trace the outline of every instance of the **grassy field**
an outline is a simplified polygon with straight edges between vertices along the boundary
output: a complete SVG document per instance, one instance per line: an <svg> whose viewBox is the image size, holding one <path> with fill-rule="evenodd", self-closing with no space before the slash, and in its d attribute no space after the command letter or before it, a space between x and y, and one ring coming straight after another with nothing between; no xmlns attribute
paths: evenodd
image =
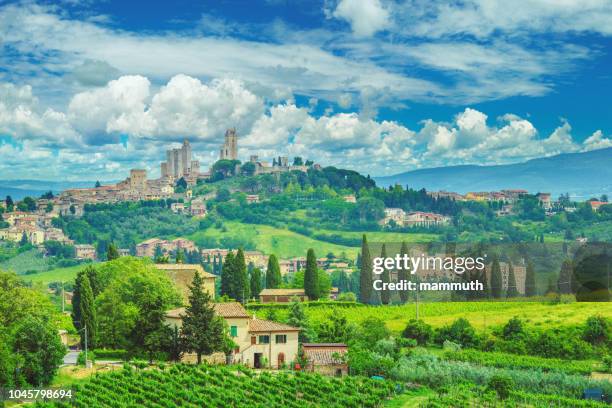
<svg viewBox="0 0 612 408"><path fill-rule="evenodd" d="M419 303L419 317L432 326L439 327L448 324L461 317L468 319L476 329L483 330L502 325L513 317L518 316L531 326L540 327L571 325L584 323L588 316L598 314L612 318L612 303L608 302L596 303L567 303L555 304L543 302L524 302L520 301L512 302L481 302L447 302ZM327 321L332 314L342 314L350 321L358 323L369 317L384 319L389 329L397 333L402 332L408 320L416 317L416 308L414 303L395 306L360 306L343 308L307 306L306 312L310 320L315 324ZM284 308L278 312L280 318L288 310Z"/></svg>
<svg viewBox="0 0 612 408"><path fill-rule="evenodd" d="M79 271L87 265L77 265L70 267L53 269L48 271L45 271L34 274L28 275L24 275L22 278L26 281L30 281L34 283L40 283L44 285L47 285L52 282L57 282L62 281L66 282L74 279Z"/></svg>
<svg viewBox="0 0 612 408"><path fill-rule="evenodd" d="M47 260L42 256L41 252L36 249L32 249L12 257L4 262L0 263L0 270L5 270L14 272L21 275L27 271L38 270L43 270L47 269L49 264Z"/></svg>

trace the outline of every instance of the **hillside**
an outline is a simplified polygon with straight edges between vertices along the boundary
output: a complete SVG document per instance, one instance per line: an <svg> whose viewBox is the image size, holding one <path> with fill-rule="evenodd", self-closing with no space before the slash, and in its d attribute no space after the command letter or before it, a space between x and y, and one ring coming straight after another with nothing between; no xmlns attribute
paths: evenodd
<svg viewBox="0 0 612 408"><path fill-rule="evenodd" d="M587 152L566 154L529 160L523 163L489 166L467 165L443 167L415 170L394 175L374 178L378 185L387 186L399 183L416 189L425 188L432 191L443 190L464 193L471 191L490 191L515 188L520 188L535 192L542 191L551 192L554 196L568 192L577 199L587 199L593 196L599 196L604 193L609 195L612 191L612 148Z"/></svg>
<svg viewBox="0 0 612 408"><path fill-rule="evenodd" d="M95 185L95 181L64 181L42 180L0 180L0 197L5 198L8 194L15 200L20 200L27 196L38 197L50 190L56 194L66 189L92 187Z"/></svg>

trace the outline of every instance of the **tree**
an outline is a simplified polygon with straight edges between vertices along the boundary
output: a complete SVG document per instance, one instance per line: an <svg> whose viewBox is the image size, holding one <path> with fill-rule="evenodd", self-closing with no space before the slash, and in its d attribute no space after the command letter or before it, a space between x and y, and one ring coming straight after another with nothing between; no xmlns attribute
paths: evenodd
<svg viewBox="0 0 612 408"><path fill-rule="evenodd" d="M185 254L183 250L179 249L178 249L176 253L175 262L177 264L181 264L185 263Z"/></svg>
<svg viewBox="0 0 612 408"><path fill-rule="evenodd" d="M182 191L183 191L187 189L187 183L183 176L178 180L177 181L175 187L178 189L182 189Z"/></svg>
<svg viewBox="0 0 612 408"><path fill-rule="evenodd" d="M94 187L97 188L101 187L101 183L98 181L97 180Z"/></svg>
<svg viewBox="0 0 612 408"><path fill-rule="evenodd" d="M233 291L233 296L229 296L243 303L247 301L250 297L250 285L243 249L238 249L236 256L234 260Z"/></svg>
<svg viewBox="0 0 612 408"><path fill-rule="evenodd" d="M130 347L135 352L141 351L146 353L149 358L149 362L152 363L155 353L166 349L170 349L170 345L172 333L172 329L165 324L165 313L164 302L162 298L159 294L153 294L145 298L143 303L140 307L139 313L130 335L132 341Z"/></svg>
<svg viewBox="0 0 612 408"><path fill-rule="evenodd" d="M563 261L560 272L557 284L558 289L560 294L568 294L572 293L573 268L572 261L568 259Z"/></svg>
<svg viewBox="0 0 612 408"><path fill-rule="evenodd" d="M235 280L234 255L230 250L226 256L222 267L221 274L221 290L220 292L222 296L225 295L232 297L233 292L233 284Z"/></svg>
<svg viewBox="0 0 612 408"><path fill-rule="evenodd" d="M502 285L502 276L501 269L498 256L494 255L491 267L491 294L493 298L501 298L503 290Z"/></svg>
<svg viewBox="0 0 612 408"><path fill-rule="evenodd" d="M14 202L11 196L9 195L7 195L5 200L6 206L8 212L12 212L14 209Z"/></svg>
<svg viewBox="0 0 612 408"><path fill-rule="evenodd" d="M20 357L21 362L20 375L30 384L34 386L46 386L51 383L59 366L62 362L66 350L61 341L58 335L57 328L50 322L48 318L39 318L32 316L27 316L15 327L14 338L13 352Z"/></svg>
<svg viewBox="0 0 612 408"><path fill-rule="evenodd" d="M83 331L81 333L81 342L84 347L86 341L89 349L95 348L97 335L97 323L93 292L91 286L90 280L87 274L84 274L80 283L80 299L79 303L80 313L80 326Z"/></svg>
<svg viewBox="0 0 612 408"><path fill-rule="evenodd" d="M360 294L359 299L361 303L369 303L371 298L372 292L372 262L370 253L365 233L362 238L361 259L360 282Z"/></svg>
<svg viewBox="0 0 612 408"><path fill-rule="evenodd" d="M246 176L251 176L255 173L256 167L256 165L255 164L251 162L247 162L241 166L241 173Z"/></svg>
<svg viewBox="0 0 612 408"><path fill-rule="evenodd" d="M25 231L22 234L22 236L19 245L21 246L25 246L25 245L29 244L29 240L27 235Z"/></svg>
<svg viewBox="0 0 612 408"><path fill-rule="evenodd" d="M277 258L274 254L270 254L268 261L268 264L266 272L266 288L272 289L277 288L280 286L282 280L279 263Z"/></svg>
<svg viewBox="0 0 612 408"><path fill-rule="evenodd" d="M391 297L391 292L387 289L383 289L380 294L382 304L389 305ZM385 267L382 274L382 283L390 283L390 271ZM380 257L383 259L387 259L386 246L384 243L382 246L381 253Z"/></svg>
<svg viewBox="0 0 612 408"><path fill-rule="evenodd" d="M107 260L110 261L119 258L119 253L114 243L110 243L107 248Z"/></svg>
<svg viewBox="0 0 612 408"><path fill-rule="evenodd" d="M525 295L528 297L534 296L537 294L536 289L535 273L533 263L528 260L526 269L525 286Z"/></svg>
<svg viewBox="0 0 612 408"><path fill-rule="evenodd" d="M293 161L293 166L301 166L303 165L303 161L302 157L296 156Z"/></svg>
<svg viewBox="0 0 612 408"><path fill-rule="evenodd" d="M418 345L427 345L433 338L433 330L431 326L421 320L411 319L407 325L402 333L403 338L414 339Z"/></svg>
<svg viewBox="0 0 612 408"><path fill-rule="evenodd" d="M304 343L315 340L316 335L311 328L304 310L303 303L296 298L291 301L287 323L288 325L299 328L301 329L299 333L299 342Z"/></svg>
<svg viewBox="0 0 612 408"><path fill-rule="evenodd" d="M262 289L262 273L261 269L257 268L253 268L251 272L250 279L250 287L251 297L253 298L257 298Z"/></svg>
<svg viewBox="0 0 612 408"><path fill-rule="evenodd" d="M507 292L506 296L510 298L519 296L518 288L517 288L515 272L514 273L514 268L510 260L508 262L508 285Z"/></svg>
<svg viewBox="0 0 612 408"><path fill-rule="evenodd" d="M195 352L197 356L197 363L200 364L202 360L202 355L209 355L217 351L222 351L224 343L224 329L222 317L215 315L214 308L210 294L202 289L203 283L203 279L197 271L190 286L189 303L182 318L181 336L183 340L183 350L187 352Z"/></svg>
<svg viewBox="0 0 612 408"><path fill-rule="evenodd" d="M403 267L398 270L398 281L401 282L409 279L409 271ZM409 296L409 291L402 290L399 294L402 303L407 303ZM400 253L401 257L408 253L408 249L405 240L401 246Z"/></svg>
<svg viewBox="0 0 612 408"><path fill-rule="evenodd" d="M315 254L313 249L309 249L307 252L306 263L306 269L304 277L304 288L306 296L311 300L318 300L320 295L319 292L317 262Z"/></svg>

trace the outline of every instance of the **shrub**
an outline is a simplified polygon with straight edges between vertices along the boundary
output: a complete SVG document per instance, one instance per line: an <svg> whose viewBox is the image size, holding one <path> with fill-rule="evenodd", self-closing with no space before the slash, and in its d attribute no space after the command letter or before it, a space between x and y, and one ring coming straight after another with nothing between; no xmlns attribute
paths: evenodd
<svg viewBox="0 0 612 408"><path fill-rule="evenodd" d="M459 318L453 322L450 326L445 326L438 329L436 340L438 344L442 344L447 340L457 343L464 347L475 347L479 343L477 334L469 322L469 321L463 318Z"/></svg>
<svg viewBox="0 0 612 408"><path fill-rule="evenodd" d="M513 317L513 318L509 320L503 328L502 337L506 340L511 340L516 339L520 337L524 334L523 326L523 322L517 317Z"/></svg>
<svg viewBox="0 0 612 408"><path fill-rule="evenodd" d="M78 356L77 359L77 365L85 366L85 352L81 351ZM92 351L88 351L87 355L87 359L91 361L92 361L92 363L96 361L96 356L94 352Z"/></svg>
<svg viewBox="0 0 612 408"><path fill-rule="evenodd" d="M504 400L508 398L510 394L510 392L514 385L512 379L506 375L494 374L489 380L487 384L488 388L495 391L500 399Z"/></svg>
<svg viewBox="0 0 612 408"><path fill-rule="evenodd" d="M610 326L608 320L602 316L599 315L595 316L591 316L587 319L585 327L583 331L583 339L589 343L593 345L603 344L608 342L610 338Z"/></svg>
<svg viewBox="0 0 612 408"><path fill-rule="evenodd" d="M433 330L431 326L421 320L411 319L408 323L404 330L402 334L403 337L409 339L414 339L418 345L426 345L432 340L433 336Z"/></svg>

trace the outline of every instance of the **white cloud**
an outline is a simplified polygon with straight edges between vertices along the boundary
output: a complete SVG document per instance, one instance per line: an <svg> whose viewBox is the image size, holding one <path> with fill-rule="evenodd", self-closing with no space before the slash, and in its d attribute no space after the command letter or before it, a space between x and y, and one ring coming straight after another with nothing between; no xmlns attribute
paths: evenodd
<svg viewBox="0 0 612 408"><path fill-rule="evenodd" d="M583 142L584 150L588 151L593 150L605 148L612 147L612 138L608 137L604 137L604 136L601 130L598 130L595 132Z"/></svg>
<svg viewBox="0 0 612 408"><path fill-rule="evenodd" d="M390 24L390 12L383 6L379 0L341 0L337 6L333 13L333 17L347 21L350 24L354 34L361 37L368 37L373 35L377 32L386 29Z"/></svg>

